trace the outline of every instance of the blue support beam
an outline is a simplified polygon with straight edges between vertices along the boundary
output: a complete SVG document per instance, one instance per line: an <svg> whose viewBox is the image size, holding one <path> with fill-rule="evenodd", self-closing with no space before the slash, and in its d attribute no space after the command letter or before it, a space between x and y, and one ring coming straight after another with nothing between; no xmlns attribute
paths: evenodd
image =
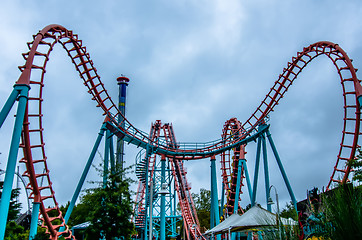
<svg viewBox="0 0 362 240"><path fill-rule="evenodd" d="M161 210L160 217L161 217L160 222L160 240L166 240L166 221L165 217L166 213L165 194L162 193L161 196L161 207L160 205ZM162 156L161 159L161 191L162 189L162 184L166 183L165 182L166 176L166 160L165 156Z"/></svg>
<svg viewBox="0 0 362 240"><path fill-rule="evenodd" d="M11 194L13 182L17 160L19 146L21 133L28 99L29 86L25 85L16 85L14 88L21 93L19 95L19 100L15 122L12 136L7 165L4 181L2 195L0 202L0 239L4 239L6 226L7 217L8 217L9 206L11 198ZM13 94L10 96L14 97Z"/></svg>
<svg viewBox="0 0 362 240"><path fill-rule="evenodd" d="M110 136L111 134L109 130L106 130L105 148L104 157L104 163L103 180L103 188L106 188L107 184L108 173L109 163L109 152L110 140Z"/></svg>
<svg viewBox="0 0 362 240"><path fill-rule="evenodd" d="M21 91L21 89L19 92L19 87L14 87L14 88L12 92L8 98L2 109L0 113L0 129L2 125L11 109L15 102L17 98Z"/></svg>
<svg viewBox="0 0 362 240"><path fill-rule="evenodd" d="M254 206L256 201L257 184L258 180L259 169L260 159L261 144L261 140L262 139L258 138L257 149L256 157L256 161L254 175L253 189L252 194L251 206Z"/></svg>
<svg viewBox="0 0 362 240"><path fill-rule="evenodd" d="M174 186L173 191L173 207L172 205L173 212L173 216L175 216L176 216L177 212L176 205L177 207L176 200L176 189ZM172 232L175 233L176 233L176 225L177 219L174 217L171 219L172 223ZM171 237L175 237L178 235L176 234L173 236Z"/></svg>
<svg viewBox="0 0 362 240"><path fill-rule="evenodd" d="M213 215L212 213L214 226L216 226L220 223L220 219L218 201L218 194L217 185L216 166L216 161L215 156L212 156L210 160L211 162L211 202ZM216 240L220 240L222 236L218 235ZM210 225L211 229L213 226ZM212 223L211 218L210 220L211 222L209 222Z"/></svg>
<svg viewBox="0 0 362 240"><path fill-rule="evenodd" d="M215 218L214 213L215 213L213 201L214 201L213 198L214 193L213 192L212 187L211 190L211 204L210 209L211 207L210 212L210 228L216 227L215 226Z"/></svg>
<svg viewBox="0 0 362 240"><path fill-rule="evenodd" d="M285 171L282 164L278 153L272 138L270 133L268 129L266 132L266 134L268 139L275 157L280 170L284 181L287 187L288 191L293 203L296 210L297 212L297 202L294 194L292 189Z"/></svg>
<svg viewBox="0 0 362 240"><path fill-rule="evenodd" d="M263 155L264 165L264 172L265 180L266 198L266 202L268 202L269 196L269 189L270 185L269 178L269 173L267 157L267 152L265 136L263 133L260 138L261 138L262 142ZM271 205L269 204L267 204L267 209L270 213L271 211Z"/></svg>
<svg viewBox="0 0 362 240"><path fill-rule="evenodd" d="M98 148L106 130L106 125L107 124L103 123L95 143L93 147L92 151L85 166L77 186L70 203L64 218L65 222L65 224L67 224L73 209L77 200L79 196L79 194L85 181L87 175L91 166ZM60 230L60 231L64 231L64 227L63 226Z"/></svg>
<svg viewBox="0 0 362 240"><path fill-rule="evenodd" d="M214 226L211 227L213 227L219 224L219 216L218 197L217 185L216 166L216 160L214 155L212 158L211 156L211 197L211 201L213 213L213 220Z"/></svg>
<svg viewBox="0 0 362 240"><path fill-rule="evenodd" d="M241 180L242 168L242 161L240 158L238 161L237 182L235 195L234 210L234 212L232 213L237 214L238 212L238 206L240 191ZM231 235L231 239L234 240L237 238L237 233L233 232Z"/></svg>
<svg viewBox="0 0 362 240"><path fill-rule="evenodd" d="M240 191L241 180L242 172L242 161L240 158L238 161L237 182L235 195L234 210L234 213L237 213L238 211L238 206Z"/></svg>
<svg viewBox="0 0 362 240"><path fill-rule="evenodd" d="M40 208L40 202L33 202L33 206L32 210L31 221L29 235L29 240L30 240L34 239L37 233L38 221L39 212Z"/></svg>
<svg viewBox="0 0 362 240"><path fill-rule="evenodd" d="M242 160L245 176L246 176L247 186L249 194L250 201L252 202L252 197L253 193L251 185L250 178L246 162L246 159L242 159L241 162Z"/></svg>
<svg viewBox="0 0 362 240"><path fill-rule="evenodd" d="M147 235L148 228L148 221L147 221L149 213L147 210L147 201L151 198L149 197L150 193L150 189L149 182L151 182L152 183L152 179L150 179L151 181L149 181L149 156L150 156L152 151L150 147L148 146L147 145L145 157L146 162L145 177L145 211L145 219L144 236L144 240L148 240L148 233Z"/></svg>
<svg viewBox="0 0 362 240"><path fill-rule="evenodd" d="M224 203L225 199L225 193L224 195L225 188L224 184L222 184L221 199L220 207L220 211L219 216L223 216Z"/></svg>
<svg viewBox="0 0 362 240"><path fill-rule="evenodd" d="M109 145L110 157L111 173L114 174L116 170L116 165L114 152L113 139L113 134L112 136L111 134L110 139Z"/></svg>
<svg viewBox="0 0 362 240"><path fill-rule="evenodd" d="M362 95L359 95L357 98L359 105L359 109L362 109Z"/></svg>

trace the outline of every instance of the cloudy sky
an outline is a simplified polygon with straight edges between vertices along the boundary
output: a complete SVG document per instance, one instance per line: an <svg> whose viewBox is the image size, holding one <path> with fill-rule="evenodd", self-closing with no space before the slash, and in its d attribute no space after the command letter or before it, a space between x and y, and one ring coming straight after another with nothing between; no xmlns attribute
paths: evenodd
<svg viewBox="0 0 362 240"><path fill-rule="evenodd" d="M117 100L116 78L122 73L131 79L128 89L127 118L139 129L148 132L152 122L159 119L173 124L177 140L184 142L203 142L220 138L224 122L233 117L245 121L257 107L286 65L296 53L312 43L324 40L338 43L354 61L355 68L362 67L362 4L357 0L346 1L332 0L281 1L271 0L238 0L118 1L36 1L2 0L0 10L0 87L0 105L4 103L19 75L18 66L25 62L20 54L27 51L26 42L32 41L32 36L48 24L59 24L77 33L90 54L103 82L113 98ZM328 59L322 57L315 61L302 73L270 117L271 131L297 200L305 199L307 189L326 186L335 163L342 131L342 91L336 71ZM44 121L48 162L57 199L62 204L70 200L103 120L100 109L96 108L65 52L60 46L56 46L48 63L44 97ZM193 192L198 192L200 188L210 189L209 159L185 163ZM5 169L13 120L12 113L0 131L0 168ZM289 201L288 193L272 156L270 156L270 183L275 185L283 202ZM249 144L247 157L250 174L254 176L255 144ZM126 149L127 164L133 164L138 149L130 145ZM259 186L258 202L265 204L263 177ZM97 179L96 173L93 169L88 179ZM245 193L242 203L247 204L249 199ZM98 156L94 163L101 161Z"/></svg>

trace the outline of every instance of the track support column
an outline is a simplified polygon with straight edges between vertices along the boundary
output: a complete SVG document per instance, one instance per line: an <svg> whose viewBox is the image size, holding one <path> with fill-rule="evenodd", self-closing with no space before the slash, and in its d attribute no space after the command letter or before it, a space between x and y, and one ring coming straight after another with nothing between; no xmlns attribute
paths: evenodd
<svg viewBox="0 0 362 240"><path fill-rule="evenodd" d="M9 154L4 182L2 196L0 202L0 239L4 239L7 219L8 215L9 206L11 198L11 194L16 165L21 134L27 103L28 98L28 94L30 87L26 85L17 85L13 88L20 92L19 96L19 100L12 138L10 147ZM15 93L11 95L12 99L10 101L15 97ZM4 111L4 114L9 110Z"/></svg>
<svg viewBox="0 0 362 240"><path fill-rule="evenodd" d="M219 212L218 199L217 183L216 168L216 160L215 156L212 156L210 160L211 162L211 206L212 204L211 211L212 209L211 216L212 216L210 219L210 228L211 228L218 225L220 220ZM218 235L216 240L220 240L222 236Z"/></svg>
<svg viewBox="0 0 362 240"><path fill-rule="evenodd" d="M297 207L297 202L292 189L285 171L282 164L278 153L272 138L270 133L269 130L270 129L267 129L266 134L270 144L275 157L280 170L283 177L284 181L286 185L290 196L294 205L296 211L298 212Z"/></svg>
<svg viewBox="0 0 362 240"><path fill-rule="evenodd" d="M99 133L91 153L86 164L80 179L77 186L70 203L64 218L65 222L66 225L68 221L74 207L75 203L78 198L80 192L85 180L88 173L91 165L93 161L98 148L106 130L106 123L102 123L104 124L102 125ZM63 226L60 230L60 231L64 231L64 227Z"/></svg>
<svg viewBox="0 0 362 240"><path fill-rule="evenodd" d="M150 179L150 185L149 202L149 231L148 240L153 240L153 196L154 188L153 190L155 179Z"/></svg>
<svg viewBox="0 0 362 240"><path fill-rule="evenodd" d="M237 178L237 182L235 196L234 209L234 213L236 213L238 212L238 208L239 204L238 205L239 200L240 190L241 181L242 171L242 159L239 159L238 162L238 167Z"/></svg>
<svg viewBox="0 0 362 240"><path fill-rule="evenodd" d="M104 157L104 162L103 179L103 188L106 188L107 184L108 175L109 171L108 167L109 165L109 155L110 137L110 131L108 130L106 130L105 148Z"/></svg>
<svg viewBox="0 0 362 240"><path fill-rule="evenodd" d="M12 92L8 98L2 109L0 113L0 129L2 125L11 109L15 102L17 98L20 93L19 88L18 90L15 86Z"/></svg>
<svg viewBox="0 0 362 240"><path fill-rule="evenodd" d="M270 185L269 176L268 162L267 157L267 153L266 142L264 132L261 136L263 151L264 169L265 182L266 196L266 202L268 202L269 196L269 189ZM271 211L271 205L267 203L267 209L270 213Z"/></svg>
<svg viewBox="0 0 362 240"><path fill-rule="evenodd" d="M172 207L173 211L173 215L176 216L176 211L177 213L176 208L177 204L176 203L176 189L177 188L173 187L173 194L172 192L173 200L173 205ZM173 217L171 221L172 221L172 232L175 233L177 232L176 225L177 222L176 217ZM177 234L174 235L177 236ZM171 191L171 186L170 189Z"/></svg>
<svg viewBox="0 0 362 240"><path fill-rule="evenodd" d="M146 161L145 180L145 188L146 186L145 193L145 219L144 236L144 240L148 240L148 234L147 236L148 227L148 223L147 219L149 216L150 220L150 224L152 225L151 221L152 219L152 209L150 196L150 192L153 191L151 185L153 182L151 178L149 182L149 156L151 155L152 151L149 145L147 145L146 153L145 157ZM148 199L150 200L148 205L150 209L148 213L147 211L147 203ZM152 234L151 232L150 230L150 234Z"/></svg>
<svg viewBox="0 0 362 240"><path fill-rule="evenodd" d="M121 169L117 169L117 167L115 160L114 153L113 139L113 135L110 136L109 148L110 154L109 152L110 156L110 160L111 172L113 175L116 171L117 170L119 171Z"/></svg>
<svg viewBox="0 0 362 240"><path fill-rule="evenodd" d="M261 144L261 140L259 136L257 146L256 161L254 175L253 189L252 193L252 197L251 206L253 206L255 205L256 197L257 188L258 176L259 170L260 156Z"/></svg>
<svg viewBox="0 0 362 240"><path fill-rule="evenodd" d="M34 200L33 204L33 208L32 211L31 220L29 236L29 240L30 240L34 239L37 233L38 221L39 212L40 208L40 202L35 202Z"/></svg>
<svg viewBox="0 0 362 240"><path fill-rule="evenodd" d="M250 201L252 201L252 197L253 193L251 185L250 178L246 162L246 159L242 159L241 161L242 161L243 166L246 178L247 184L249 195Z"/></svg>
<svg viewBox="0 0 362 240"><path fill-rule="evenodd" d="M218 197L217 185L216 166L216 161L215 156L212 156L211 159L211 201L213 213L212 212L213 218L211 221L212 224L214 225L209 227L213 227L219 224L219 216Z"/></svg>
<svg viewBox="0 0 362 240"><path fill-rule="evenodd" d="M220 211L219 216L222 217L223 217L224 202L225 196L224 197L225 187L223 183L222 185L221 198L220 207Z"/></svg>
<svg viewBox="0 0 362 240"><path fill-rule="evenodd" d="M165 200L165 193L161 193L161 207L160 226L160 240L165 240L166 238L166 228L165 213L166 215L165 208L166 207ZM161 160L161 192L163 188L163 184L165 183L166 173L166 159L164 155L162 155Z"/></svg>

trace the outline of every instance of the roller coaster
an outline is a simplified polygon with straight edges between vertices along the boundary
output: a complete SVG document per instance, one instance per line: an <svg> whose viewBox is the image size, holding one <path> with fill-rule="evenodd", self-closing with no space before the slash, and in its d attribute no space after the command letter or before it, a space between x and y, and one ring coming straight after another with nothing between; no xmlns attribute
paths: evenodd
<svg viewBox="0 0 362 240"><path fill-rule="evenodd" d="M261 153L268 139L293 202L297 203L294 196L269 131L268 118L301 72L315 58L322 55L327 56L336 68L342 86L344 110L342 136L338 154L327 187L327 191L336 182L347 182L351 171L348 161L355 158L360 132L360 112L362 89L351 60L340 46L330 42L318 42L304 48L290 61L251 116L242 123L235 118L227 120L222 131L221 139L202 143L177 143L172 125L158 121L153 124L149 134L141 131L130 123L105 88L86 48L76 34L60 25L49 25L33 36L33 40L27 44L30 51L23 53L25 64L19 67L21 74L0 113L0 127L2 126L15 102L18 101L17 109L0 206L0 239L4 238L7 215L19 147L21 150L19 160L27 167L23 175L29 179L27 186L31 193L29 197L33 202L31 233L35 232L38 216L53 240L65 235L66 239L75 239L66 223L70 213L63 216L55 196L47 163L43 122L43 96L46 68L54 45L59 43L64 48L93 100L103 112L104 120L96 142L71 202L74 205L96 150L105 132L107 140L113 135L122 141L146 150L139 157L136 172L140 180L137 192L134 221L136 225L147 220L146 211L150 204L147 199L154 192L150 188L152 181L158 181L162 184L167 182L165 172L166 159L170 170L169 178L174 180L174 190L177 194L187 239L205 238L202 234L183 164L185 160L197 160L210 158L212 167L212 181L215 181L215 156L221 155L222 186L225 203L222 199L223 212L218 212L217 193L212 192L212 217L215 225L224 217L238 211L242 185L245 177L252 205L256 201L257 177ZM251 184L247 170L245 153L246 144L257 141L257 157L253 187ZM156 166L156 157L161 157L161 177L157 177L154 170ZM54 218L49 216L50 211L58 213ZM147 237L147 228L141 224L144 231ZM111 150L113 148L112 143L108 142ZM165 196L161 194L161 203ZM46 183L40 184L41 178ZM113 154L106 154L112 158Z"/></svg>

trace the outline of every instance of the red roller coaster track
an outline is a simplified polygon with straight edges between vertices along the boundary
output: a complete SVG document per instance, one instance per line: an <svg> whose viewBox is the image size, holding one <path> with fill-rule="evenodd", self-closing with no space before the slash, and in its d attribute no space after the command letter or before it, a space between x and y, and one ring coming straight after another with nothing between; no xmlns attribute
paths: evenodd
<svg viewBox="0 0 362 240"><path fill-rule="evenodd" d="M26 61L25 66L20 66L21 74L16 84L24 84L31 87L23 127L21 147L23 151L21 162L25 162L27 171L23 174L29 178L30 182L28 186L32 192L30 197L41 203L40 209L43 223L47 228L53 240L62 234L70 234L67 238L72 238L69 228L65 228L65 232L58 232L59 228L64 225L64 220L58 206L50 179L44 144L42 119L43 115L42 108L44 81L47 63L54 45L58 42L64 47L90 94L92 98L108 117L110 121L107 127L117 135L123 137L125 141L144 148L149 147L161 154L172 159L174 163L183 159L191 160L214 156L234 148L240 148L248 138L252 138L258 125L268 116L283 97L298 75L313 59L321 55L325 55L332 61L338 72L342 85L344 104L344 122L340 147L336 162L328 184L328 189L332 182L347 181L351 169L346 163L355 156L358 138L360 134L360 112L357 99L362 93L361 86L356 75L356 70L346 53L336 44L329 42L319 42L311 45L293 57L257 109L241 126L242 134L237 137L232 136L219 140L206 143L190 144L179 144L175 145L160 141L155 142L149 135L137 129L125 118L121 124L116 121L121 114L104 87L89 55L78 36L71 31L59 25L49 25L34 36L34 40L28 44L29 51L23 54ZM44 186L38 185L39 181L44 176L48 183ZM48 213L53 210L59 214L55 217L49 217ZM223 173L232 179L231 173ZM54 206L49 208L44 206Z"/></svg>
<svg viewBox="0 0 362 240"><path fill-rule="evenodd" d="M240 201L239 196L237 197L235 196L237 183L237 179L238 163L239 159L245 159L245 143L231 150L226 151L221 154L221 163L222 179L224 186L224 190L226 197L227 202L224 208L225 213L229 216L234 213L234 206L235 200ZM225 123L222 134L222 139L235 138L244 135L244 132L240 122L236 118L232 118ZM240 192L243 184L241 181ZM240 171L243 175L244 170ZM245 177L242 175L241 180Z"/></svg>

